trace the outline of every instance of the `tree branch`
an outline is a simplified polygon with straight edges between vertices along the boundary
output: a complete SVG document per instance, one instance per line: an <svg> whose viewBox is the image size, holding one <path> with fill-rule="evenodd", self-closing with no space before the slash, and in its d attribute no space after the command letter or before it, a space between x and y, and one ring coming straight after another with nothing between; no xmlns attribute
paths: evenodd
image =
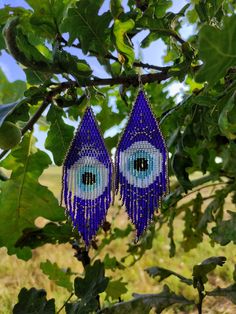
<svg viewBox="0 0 236 314"><path fill-rule="evenodd" d="M205 297L205 294L203 293L204 285L202 284L200 285L198 285L197 288L199 299L197 304L198 314L202 314L202 309L203 301Z"/></svg>
<svg viewBox="0 0 236 314"><path fill-rule="evenodd" d="M38 120L41 116L42 114L49 104L51 100L47 99L45 99L41 105L32 117L22 129L21 131L22 135L23 136L28 130L32 130L32 129L34 125Z"/></svg>
<svg viewBox="0 0 236 314"><path fill-rule="evenodd" d="M73 291L61 307L56 313L57 314L58 314L63 310L66 305L74 295Z"/></svg>
<svg viewBox="0 0 236 314"><path fill-rule="evenodd" d="M144 63L140 61L135 61L133 64L134 67L138 67L160 71L168 71L170 68L170 66L163 67L159 66L152 65L147 63ZM111 54L112 53L109 53L103 56L102 57L106 59L113 60L117 62L119 62L119 59ZM60 35L58 39L67 46L68 46L68 41L66 40L61 36ZM97 51L90 50L89 53L97 57L100 57L99 53L95 52ZM72 47L79 49L81 49L81 45L78 43L79 44L75 44L69 45Z"/></svg>
<svg viewBox="0 0 236 314"><path fill-rule="evenodd" d="M36 112L28 122L22 129L22 135L24 135L28 130L32 129L34 125L40 117L52 100L54 96L69 88L76 87L101 86L107 86L107 85L111 86L115 85L134 86L138 86L141 78L143 84L156 82L159 83L162 81L166 80L173 76L173 74L166 71L162 71L162 72L146 74L142 75L139 79L139 75L121 76L110 78L103 78L105 79L95 77L92 79L85 79L82 81L68 81L60 83L52 83L51 86L55 86L55 88L51 89L46 95L42 104ZM0 155L0 160L7 154L9 150L4 150ZM179 73L175 72L175 76ZM195 69L193 67L193 72Z"/></svg>
<svg viewBox="0 0 236 314"><path fill-rule="evenodd" d="M95 77L92 79L85 79L82 81L71 81L65 82L63 83L65 88L66 89L72 87L79 87L100 86L107 86L119 85L134 86L138 86L139 84L139 77L136 73L135 75L124 76L120 76L111 78L103 78L105 79ZM157 73L153 73L141 75L141 80L143 84L155 82L159 83L173 76L171 73L165 72L159 72ZM62 84L56 84L58 87Z"/></svg>

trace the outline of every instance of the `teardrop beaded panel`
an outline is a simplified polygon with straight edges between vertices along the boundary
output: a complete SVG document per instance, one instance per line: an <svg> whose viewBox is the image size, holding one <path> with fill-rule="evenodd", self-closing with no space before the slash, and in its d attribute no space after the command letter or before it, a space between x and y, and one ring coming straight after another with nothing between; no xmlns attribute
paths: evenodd
<svg viewBox="0 0 236 314"><path fill-rule="evenodd" d="M157 121L154 116L143 91L140 90L134 105L126 127L117 148L115 164L116 164L116 194L120 193L121 198L126 208L129 217L136 228L138 239L153 219L154 212L159 206L163 198L168 192L169 183L168 178L168 154L165 142Z"/></svg>
<svg viewBox="0 0 236 314"><path fill-rule="evenodd" d="M63 189L62 194L68 215L72 222L74 227L78 229L87 247L96 234L105 217L111 202L112 174L112 163L99 129L93 114L92 109L88 107L72 142L64 162L63 171Z"/></svg>

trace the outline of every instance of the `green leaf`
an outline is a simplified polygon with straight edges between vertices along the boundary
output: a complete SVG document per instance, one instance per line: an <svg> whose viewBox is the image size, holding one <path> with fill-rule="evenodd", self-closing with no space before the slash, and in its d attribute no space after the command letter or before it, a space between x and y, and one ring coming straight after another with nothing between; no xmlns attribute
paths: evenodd
<svg viewBox="0 0 236 314"><path fill-rule="evenodd" d="M202 232L199 232L194 224L192 223L195 217L195 214L194 210L192 212L188 207L185 211L185 217L184 215L185 224L185 228L183 232L184 241L181 243L185 251L188 251L192 249L197 247L198 244L202 242L203 238ZM196 214L197 215L199 215L199 213Z"/></svg>
<svg viewBox="0 0 236 314"><path fill-rule="evenodd" d="M228 145L224 148L221 156L223 160L223 164L222 167L224 171L227 175L235 177L234 176L236 175L235 160L236 148L236 144L234 141L230 141Z"/></svg>
<svg viewBox="0 0 236 314"><path fill-rule="evenodd" d="M196 197L192 202L193 206L193 209L191 210L188 208L185 209L185 218L184 216L185 223L185 227L183 233L184 241L183 239L182 246L186 252L193 248L197 247L198 244L202 242L203 238L203 232L202 230L198 228L199 224L200 219L201 220L202 216L201 209L203 202L202 196L199 192Z"/></svg>
<svg viewBox="0 0 236 314"><path fill-rule="evenodd" d="M152 224L150 226L141 238L137 244L135 243L129 243L129 247L127 252L131 253L131 254L133 257L133 261L130 266L134 264L139 260L140 260L143 255L144 255L146 251L152 249L153 245L153 241L155 236L155 226L156 225Z"/></svg>
<svg viewBox="0 0 236 314"><path fill-rule="evenodd" d="M110 281L109 281L108 285L105 292L106 292L106 298L104 299L108 300L110 298L113 300L119 300L119 299L123 293L124 295L128 290L126 287L127 283L122 281L123 278L119 278L121 279Z"/></svg>
<svg viewBox="0 0 236 314"><path fill-rule="evenodd" d="M223 4L224 0L210 0L206 1L196 1L195 10L197 13L201 22L201 23L208 22L208 23L212 20L210 19L214 20L214 22L215 24L218 19L220 21L224 12L223 11Z"/></svg>
<svg viewBox="0 0 236 314"><path fill-rule="evenodd" d="M157 0L159 1L154 0L155 15L158 18L160 18L164 17L168 8L171 7L172 3L172 1L170 0Z"/></svg>
<svg viewBox="0 0 236 314"><path fill-rule="evenodd" d="M45 95L45 94L47 91L48 86L52 84L51 83L50 81L44 81L43 85L37 86L38 87L34 86L33 86L26 90L24 94L26 97L30 98L30 101L31 105L38 104L39 101L44 99ZM34 75L33 73L37 73L34 71L32 71L32 73ZM36 81L35 81L36 86L37 84L36 85Z"/></svg>
<svg viewBox="0 0 236 314"><path fill-rule="evenodd" d="M183 147L194 147L196 143L196 137L194 133L193 126L191 123L190 125L186 125L188 126L186 127L184 132L182 136L182 139Z"/></svg>
<svg viewBox="0 0 236 314"><path fill-rule="evenodd" d="M56 165L60 165L62 164L67 152L73 136L73 132L74 128L73 127L68 125L64 122L62 117L65 116L63 109L60 108L54 105L51 105L50 109L47 115L47 121L51 123L50 130L49 130L45 144L45 148L51 151L53 155L54 161Z"/></svg>
<svg viewBox="0 0 236 314"><path fill-rule="evenodd" d="M153 32L155 31L151 32L142 40L141 44L141 48L148 48L152 42L156 41L160 38L160 34L157 32ZM165 59L166 63L167 61L168 63L167 58L167 56ZM170 52L173 53L173 52L174 51Z"/></svg>
<svg viewBox="0 0 236 314"><path fill-rule="evenodd" d="M76 1L72 0L52 0L54 1L47 0L41 1L29 0L25 1L31 6L34 11L30 20L31 23L34 27L36 32L37 30L41 36L45 36L46 38L50 38L54 39L56 34L58 33L58 30L63 19L67 12L69 6Z"/></svg>
<svg viewBox="0 0 236 314"><path fill-rule="evenodd" d="M110 10L113 17L115 19L119 18L119 17L124 11L123 7L122 6L122 1L120 0L110 0Z"/></svg>
<svg viewBox="0 0 236 314"><path fill-rule="evenodd" d="M207 81L211 84L215 84L218 80L224 76L229 68L236 65L236 47L232 44L232 40L236 31L236 20L234 15L230 17L225 17L223 29L220 30L214 27L210 26L203 26L199 34L199 53L201 58L204 62L203 66L196 75L196 81L201 82Z"/></svg>
<svg viewBox="0 0 236 314"><path fill-rule="evenodd" d="M101 123L101 128L102 132L104 132L111 128L119 125L121 121L125 118L125 115L121 113L114 113L112 106L108 104L106 105L104 104L104 100L103 102L102 109L96 116L96 117ZM105 120L104 118L105 116Z"/></svg>
<svg viewBox="0 0 236 314"><path fill-rule="evenodd" d="M32 34L24 34L25 30L21 27L17 28L16 41L18 48L21 52L23 57L27 61L20 62L24 65L30 68L34 69L35 65L38 65L38 70L40 70L40 66L43 72L52 72L51 67L51 60L40 51L40 47L43 45L37 45L33 42L32 44L29 36Z"/></svg>
<svg viewBox="0 0 236 314"><path fill-rule="evenodd" d="M24 247L29 247L32 249L34 249L47 243L57 244L60 243L67 243L74 239L75 236L77 236L77 232L73 233L71 226L69 223L53 223L51 222L46 224L44 228L27 228L23 230L23 234L22 235L17 241L15 245L15 247L23 248Z"/></svg>
<svg viewBox="0 0 236 314"><path fill-rule="evenodd" d="M18 80L13 82L9 82L2 70L0 68L0 103L12 103L17 101L22 98L23 98L24 94L24 92L26 89L26 83L22 81Z"/></svg>
<svg viewBox="0 0 236 314"><path fill-rule="evenodd" d="M44 274L48 276L50 280L53 280L57 285L65 288L70 292L74 289L70 280L70 276L73 274L67 269L66 271L58 267L59 266L55 263L51 263L48 259L46 262L40 264L40 267Z"/></svg>
<svg viewBox="0 0 236 314"><path fill-rule="evenodd" d="M195 5L195 9L198 15L200 20L202 23L206 21L210 22L209 21L209 19L207 9L207 4L202 1L199 1L199 3Z"/></svg>
<svg viewBox="0 0 236 314"><path fill-rule="evenodd" d="M236 244L236 227L235 229L236 221L236 213L235 213L231 211L227 211L230 216L231 216L230 219L219 222L216 227L212 228L212 232L210 236L215 242L220 243L220 245L225 245L229 243L231 241Z"/></svg>
<svg viewBox="0 0 236 314"><path fill-rule="evenodd" d="M206 294L208 296L220 297L224 297L228 299L235 304L236 304L236 284L233 284L225 288L222 288L218 287L212 291L207 291Z"/></svg>
<svg viewBox="0 0 236 314"><path fill-rule="evenodd" d="M0 128L2 124L7 117L8 116L12 113L17 106L18 106L19 102L17 102L19 101L7 104L1 104L0 107Z"/></svg>
<svg viewBox="0 0 236 314"><path fill-rule="evenodd" d="M41 289L42 290L37 290L34 288L32 288L28 290L26 288L22 288L18 296L18 303L14 306L13 310L13 314L54 314L56 313L55 306L55 300L53 299L47 300L46 298L46 294L45 290Z"/></svg>
<svg viewBox="0 0 236 314"><path fill-rule="evenodd" d="M174 224L175 212L173 209L172 212L171 211L168 223L169 232L168 233L169 243L170 241L169 250L169 257L174 257L176 252L176 247L174 237Z"/></svg>
<svg viewBox="0 0 236 314"><path fill-rule="evenodd" d="M223 135L225 135L228 139L232 140L236 139L236 94L234 93L230 98L227 103L224 107L220 114L218 122L220 129Z"/></svg>
<svg viewBox="0 0 236 314"><path fill-rule="evenodd" d="M46 73L38 71L33 70L29 68L25 68L24 71L26 75L27 83L29 83L31 85L37 85L44 84L45 81L51 78L52 75L50 73Z"/></svg>
<svg viewBox="0 0 236 314"><path fill-rule="evenodd" d="M218 190L215 192L215 196L213 199L207 206L198 224L198 229L206 230L207 228L207 224L214 221L217 221L217 215L223 211L223 207L225 202L225 198L226 198L229 192L228 189L220 189L222 190Z"/></svg>
<svg viewBox="0 0 236 314"><path fill-rule="evenodd" d="M62 72L69 73L75 76L76 77L87 77L91 75L92 71L90 67L86 61L85 60L81 60L65 51L57 50L55 54L54 55L54 62L60 67Z"/></svg>
<svg viewBox="0 0 236 314"><path fill-rule="evenodd" d="M108 253L107 253L105 257L104 256L103 264L104 262L105 269L112 269L110 270L115 271L117 269L125 269L125 265L124 267L120 262L119 263L115 256L111 258Z"/></svg>
<svg viewBox="0 0 236 314"><path fill-rule="evenodd" d="M192 280L185 277L177 273L167 269L160 267L156 266L154 267L146 268L145 271L150 275L148 276L155 277L159 276L159 280L158 281L160 282L165 279L172 275L177 277L181 280L180 281L185 283L189 285L192 285Z"/></svg>
<svg viewBox="0 0 236 314"><path fill-rule="evenodd" d="M119 140L120 134L116 134L115 136L111 137L106 137L105 139L105 143L108 150L111 151L112 149L112 148L116 147Z"/></svg>
<svg viewBox="0 0 236 314"><path fill-rule="evenodd" d="M127 32L132 30L135 26L135 22L131 19L127 20L128 21L123 22L119 20L115 20L114 24L113 31L115 37L115 41L116 47L119 53L124 56L127 63L130 67L131 67L134 61L135 57L134 51L129 41L127 34Z"/></svg>
<svg viewBox="0 0 236 314"><path fill-rule="evenodd" d="M113 240L122 239L123 239L129 235L133 230L130 224L128 224L126 228L127 229L124 229L114 228L111 233L109 237L104 237L101 242L101 245L99 246L97 251L98 253L102 251L106 245L109 245Z"/></svg>
<svg viewBox="0 0 236 314"><path fill-rule="evenodd" d="M113 76L115 77L120 75L122 68L121 64L119 64L121 63L117 61L111 64L111 70L112 76Z"/></svg>
<svg viewBox="0 0 236 314"><path fill-rule="evenodd" d="M186 154L182 152L176 152L173 157L172 160L172 167L175 174L179 182L182 186L184 189L186 193L188 191L186 190L192 189L192 185L190 179L189 181L189 176L186 170L187 168L192 166L192 161L190 157Z"/></svg>
<svg viewBox="0 0 236 314"><path fill-rule="evenodd" d="M98 303L97 298L98 294L104 292L107 287L109 280L105 275L104 265L98 260L92 265L86 266L85 271L85 277L81 278L77 277L74 282L75 294L80 300L80 301L74 303L70 303L66 304L66 314L90 314L98 309Z"/></svg>
<svg viewBox="0 0 236 314"><path fill-rule="evenodd" d="M31 254L29 248L20 249L15 247L16 242L21 236L24 229L29 228L35 228L35 219L40 216L53 221L59 221L64 220L64 212L63 208L58 206L58 202L51 192L46 187L39 184L38 179L44 170L50 163L50 159L47 154L39 150L34 147L34 140L31 134L26 134L23 140L1 164L1 166L12 171L10 179L1 184L0 203L0 219L2 223L0 230L0 246L6 246L9 254L13 254L17 253L18 257L25 259L30 258Z"/></svg>
<svg viewBox="0 0 236 314"><path fill-rule="evenodd" d="M81 0L76 3L76 7L68 9L68 13L61 26L62 33L69 32L70 36L69 44L73 43L74 39L79 39L82 49L83 53L85 54L89 52L89 50L98 52L103 56L107 51L110 45L109 26L112 18L110 12L106 12L101 15L98 15L98 11L103 3L103 0L99 0L95 1L91 0Z"/></svg>
<svg viewBox="0 0 236 314"><path fill-rule="evenodd" d="M98 294L103 292L106 288L109 280L105 275L104 265L98 259L92 266L90 265L87 266L85 272L85 277L83 278L78 278L80 277L75 278L75 283L74 281L75 289L75 293L78 298L89 299L97 296Z"/></svg>
<svg viewBox="0 0 236 314"><path fill-rule="evenodd" d="M193 267L193 285L195 289L199 284L203 291L204 289L203 284L207 282L208 281L207 276L207 274L213 270L218 266L223 266L226 260L226 257L222 256L217 256L215 257L211 257L205 260L200 264Z"/></svg>
<svg viewBox="0 0 236 314"><path fill-rule="evenodd" d="M134 298L129 301L125 302L121 302L114 305L109 308L105 308L98 313L105 314L125 314L129 313L142 314L148 314L153 307L157 314L161 313L163 310L176 303L181 304L193 304L193 302L188 300L182 296L177 295L170 290L168 286L165 285L163 291L158 294L133 294Z"/></svg>

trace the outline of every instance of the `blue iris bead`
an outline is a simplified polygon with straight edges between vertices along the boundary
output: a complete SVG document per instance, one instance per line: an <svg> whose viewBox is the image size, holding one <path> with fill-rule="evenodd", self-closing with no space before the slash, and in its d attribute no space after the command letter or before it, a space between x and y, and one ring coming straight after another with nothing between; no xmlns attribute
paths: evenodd
<svg viewBox="0 0 236 314"><path fill-rule="evenodd" d="M153 168L153 159L149 153L145 151L138 151L132 154L129 160L129 161L127 170L130 171L131 174L138 178L143 179L152 174Z"/></svg>
<svg viewBox="0 0 236 314"><path fill-rule="evenodd" d="M101 177L99 171L100 170L93 166L82 166L77 176L77 183L79 187L80 188L85 192L92 192L96 187L100 185L101 181Z"/></svg>

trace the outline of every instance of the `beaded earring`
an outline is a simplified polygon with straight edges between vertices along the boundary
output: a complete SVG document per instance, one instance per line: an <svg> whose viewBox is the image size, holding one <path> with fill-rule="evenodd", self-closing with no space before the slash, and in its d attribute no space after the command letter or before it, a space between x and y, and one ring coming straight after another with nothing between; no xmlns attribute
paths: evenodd
<svg viewBox="0 0 236 314"><path fill-rule="evenodd" d="M97 232L100 226L104 220L108 209L111 203L112 173L113 168L111 159L108 152L91 108L88 105L81 122L73 139L63 165L63 182L62 195L68 216L70 217L74 227L78 229L87 247Z"/></svg>
<svg viewBox="0 0 236 314"><path fill-rule="evenodd" d="M125 129L118 145L115 160L116 171L115 190L116 194L120 193L120 195L129 217L136 228L137 241L153 219L154 212L161 204L162 199L168 192L169 183L168 178L168 154L165 142L157 121L145 96L144 91L140 89Z"/></svg>

